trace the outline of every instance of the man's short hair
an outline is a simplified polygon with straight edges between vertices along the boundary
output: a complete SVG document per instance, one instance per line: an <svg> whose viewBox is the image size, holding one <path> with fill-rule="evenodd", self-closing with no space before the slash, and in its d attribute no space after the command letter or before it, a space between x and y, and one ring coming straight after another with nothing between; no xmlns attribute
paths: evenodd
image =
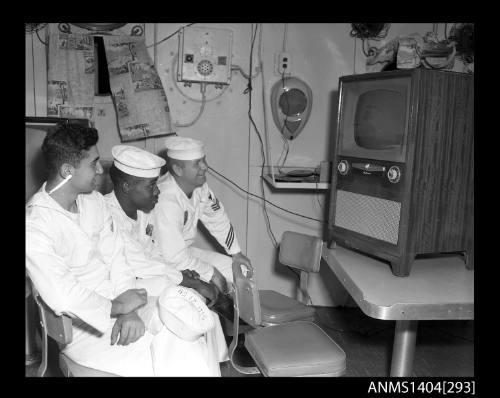
<svg viewBox="0 0 500 398"><path fill-rule="evenodd" d="M42 151L48 171L50 177L55 174L64 163L68 163L75 167L79 167L81 161L85 156L84 151L88 151L92 146L96 145L98 138L98 133L95 128L83 126L78 124L64 123L66 124L58 124L47 133L42 145Z"/></svg>

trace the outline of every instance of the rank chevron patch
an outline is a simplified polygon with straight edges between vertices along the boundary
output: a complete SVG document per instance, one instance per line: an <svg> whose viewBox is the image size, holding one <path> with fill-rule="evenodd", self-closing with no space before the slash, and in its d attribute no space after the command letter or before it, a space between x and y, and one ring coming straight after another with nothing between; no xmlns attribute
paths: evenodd
<svg viewBox="0 0 500 398"><path fill-rule="evenodd" d="M219 201L216 197L215 199L215 202L211 207L213 211L216 211L220 209Z"/></svg>
<svg viewBox="0 0 500 398"><path fill-rule="evenodd" d="M234 232L233 227L230 223L230 229L227 236L225 241L226 245L228 247L228 251L230 249L233 243L234 239Z"/></svg>

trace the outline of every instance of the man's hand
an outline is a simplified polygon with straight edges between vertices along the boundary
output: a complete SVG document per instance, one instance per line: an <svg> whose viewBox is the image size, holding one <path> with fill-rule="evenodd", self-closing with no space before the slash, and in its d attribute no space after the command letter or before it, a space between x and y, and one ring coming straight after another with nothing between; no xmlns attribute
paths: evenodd
<svg viewBox="0 0 500 398"><path fill-rule="evenodd" d="M228 292L228 288L226 279L218 269L214 267L214 272L212 277L210 281L210 283L212 283L224 294Z"/></svg>
<svg viewBox="0 0 500 398"><path fill-rule="evenodd" d="M199 282L197 286L193 287L195 290L208 300L206 304L208 308L210 308L214 305L217 300L219 294L219 290L216 285L201 280L197 281Z"/></svg>
<svg viewBox="0 0 500 398"><path fill-rule="evenodd" d="M141 307L147 303L147 293L145 289L129 289L124 292L112 300L111 317L130 313Z"/></svg>
<svg viewBox="0 0 500 398"><path fill-rule="evenodd" d="M190 277L182 271L183 275L183 279L180 285L186 287L191 288L195 290L208 300L207 306L210 307L216 302L219 292L219 290L216 285L212 284L213 283L208 283L198 278L194 278Z"/></svg>
<svg viewBox="0 0 500 398"><path fill-rule="evenodd" d="M184 278L197 279L201 278L200 277L199 275L196 271L192 270L186 269L184 270L182 270L181 273L183 276L183 281L184 279Z"/></svg>
<svg viewBox="0 0 500 398"><path fill-rule="evenodd" d="M249 259L244 255L240 252L237 253L233 255L232 254L233 262L234 263L236 263L240 265L242 264L246 266L248 273L246 276L249 277L253 276L253 268Z"/></svg>
<svg viewBox="0 0 500 398"><path fill-rule="evenodd" d="M136 341L145 334L145 325L141 318L134 312L129 313L131 314L120 315L116 321L112 329L111 336L111 345L115 344L117 340L119 335L118 345L127 345Z"/></svg>

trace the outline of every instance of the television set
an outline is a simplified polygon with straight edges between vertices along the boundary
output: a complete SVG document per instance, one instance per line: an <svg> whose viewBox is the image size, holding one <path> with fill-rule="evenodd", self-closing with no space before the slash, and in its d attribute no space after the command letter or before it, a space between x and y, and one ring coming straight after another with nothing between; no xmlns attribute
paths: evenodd
<svg viewBox="0 0 500 398"><path fill-rule="evenodd" d="M328 226L330 247L336 243L388 260L394 275L408 276L415 256L459 252L464 253L467 267L473 269L473 213L474 199L473 176L474 172L473 133L474 77L468 74L424 69L412 69L344 76L339 79L339 98L333 157L334 170L331 181Z"/></svg>

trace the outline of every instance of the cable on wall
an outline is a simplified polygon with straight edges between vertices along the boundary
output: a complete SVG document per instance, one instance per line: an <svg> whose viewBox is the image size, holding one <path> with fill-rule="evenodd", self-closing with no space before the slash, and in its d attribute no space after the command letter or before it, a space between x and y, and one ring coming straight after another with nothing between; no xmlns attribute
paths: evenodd
<svg viewBox="0 0 500 398"><path fill-rule="evenodd" d="M249 94L248 116L251 123L259 139L261 150L262 163L261 166L261 189L263 197L265 198L265 192L263 180L265 161L265 154L263 141L259 131L254 121L251 113L252 103L252 81L249 77L246 89L244 90L243 94ZM254 31L253 23L251 25L251 43L249 61L249 70L252 70L253 58L253 52L256 35L258 27L256 26ZM271 228L266 206L266 200L263 205L266 223L266 226L275 247L279 246Z"/></svg>
<svg viewBox="0 0 500 398"><path fill-rule="evenodd" d="M264 118L264 127L266 142L266 150L268 150L269 145L267 141L268 127L267 123L266 100L265 78L264 69L261 53L262 55L262 46L263 26L264 25L260 24L259 41L259 65L256 69L260 67L260 71L262 74L261 79L263 116ZM250 158L251 150L250 152L251 144L251 139L250 134L251 126L249 123L248 148L248 170L247 187L251 186L250 185ZM249 206L249 201L247 198L247 240L248 238L248 228ZM267 159L269 159L269 154L267 151ZM246 79L254 77L250 76ZM247 191L247 195L249 194Z"/></svg>
<svg viewBox="0 0 500 398"><path fill-rule="evenodd" d="M153 59L155 70L158 71L157 66L157 47L156 43L157 37L157 23L154 23L153 34L153 43L154 41L153 49Z"/></svg>
<svg viewBox="0 0 500 398"><path fill-rule="evenodd" d="M38 32L43 29L49 24L47 23L25 23L25 32L31 34L32 36L34 32L36 34L39 41L47 47L48 43L44 42L40 37Z"/></svg>
<svg viewBox="0 0 500 398"><path fill-rule="evenodd" d="M281 168L284 167L287 158L289 153L289 144L288 140L283 134L283 132L286 126L286 122L288 121L288 114L285 113L285 119L283 122L280 133L280 138L282 139L283 143L283 148L278 159L278 160L277 164L279 173L283 173L282 172ZM283 70L281 77L283 90L285 90L285 71ZM289 100L289 99L288 95L284 95L285 99L287 103L287 109L290 109ZM282 157L285 151L285 155L282 163L280 167L279 163Z"/></svg>
<svg viewBox="0 0 500 398"><path fill-rule="evenodd" d="M265 153L263 141L260 133L255 123L251 114L252 89L251 84L251 79L250 77L248 86L249 92L249 111L248 113L253 126L255 130L258 135L261 148L262 159L261 172L261 176L260 180L262 196L265 199L264 175L265 159ZM266 201L263 202L263 208L265 216L266 224L268 231L272 239L273 243L276 248L278 247L278 242L273 232L269 216L266 205ZM256 24L251 44L250 57L250 61L249 70L252 70L253 56L253 51L256 34L258 29L258 25ZM259 61L261 61L260 47L259 49L258 55L259 57ZM261 44L261 40L259 40L260 46Z"/></svg>
<svg viewBox="0 0 500 398"><path fill-rule="evenodd" d="M383 39L387 36L390 25L389 23L351 23L352 29L349 36L356 38L360 38L362 42L362 49L365 56L368 57L373 55L377 53L378 51L377 47L372 46L370 47L368 39L371 39L377 41L379 41Z"/></svg>
<svg viewBox="0 0 500 398"><path fill-rule="evenodd" d="M259 60L261 68L262 74L261 87L262 85L262 102L264 122L264 129L266 145L265 149L266 149L267 160L267 164L271 163L272 168L272 155L270 152L270 148L268 128L268 122L266 102L267 96L267 92L265 82L264 67L262 57L262 44L263 28L263 24L260 24L259 49Z"/></svg>
<svg viewBox="0 0 500 398"><path fill-rule="evenodd" d="M370 38L374 40L380 40L386 37L389 29L390 25L389 23L351 23L352 29L350 33L351 37L357 37L362 39L366 39Z"/></svg>
<svg viewBox="0 0 500 398"><path fill-rule="evenodd" d="M145 47L148 48L149 48L153 46L156 46L165 41L169 39L175 35L178 34L181 29L186 27L194 25L196 23L191 23L181 27L173 33L169 35L163 39L158 42L155 41L154 43L148 46Z"/></svg>
<svg viewBox="0 0 500 398"><path fill-rule="evenodd" d="M207 166L209 170L222 178L227 181L243 192L251 196L259 199L278 209L293 215L297 216L314 221L323 223L327 223L325 221L300 214L286 209L282 207L277 205L261 196L252 193L248 191L241 187L237 184L214 169L210 166Z"/></svg>
<svg viewBox="0 0 500 398"><path fill-rule="evenodd" d="M198 121L202 114L204 110L206 101L205 94L206 87L206 83L200 83L200 88L202 99L200 109L198 114L193 121L183 124L174 123L176 127L189 127L193 125Z"/></svg>
<svg viewBox="0 0 500 398"><path fill-rule="evenodd" d="M34 106L35 116L37 116L37 112L36 95L36 82L35 67L34 50L33 35L31 35L31 40L32 60L32 64L33 84L33 94Z"/></svg>
<svg viewBox="0 0 500 398"><path fill-rule="evenodd" d="M265 198L264 179L264 169L266 157L265 158L264 146L260 132L253 119L251 112L252 102L251 103L252 86L251 77L249 76L247 87L244 91L244 94L249 94L249 108L248 113L249 119L256 133L260 143L262 159L260 181L261 185L262 197L249 192L245 190L235 183L210 167L209 169L235 186L242 191L249 195L257 198L263 201L263 207L267 228L274 246L278 249L278 242L272 230L268 212L267 211L266 203L271 205L281 210L297 216L315 221L324 223L324 221L293 212L276 205ZM262 24L260 24L259 47L259 63L261 67L262 77L262 88L264 119L264 127L267 133L267 122L265 104L265 80L263 63L262 58ZM258 28L253 29L253 25L252 23L251 38L250 61L250 70L252 70L253 51L256 33Z"/></svg>
<svg viewBox="0 0 500 398"><path fill-rule="evenodd" d="M282 52L286 52L287 37L288 23L285 23L284 26L283 42L282 47Z"/></svg>
<svg viewBox="0 0 500 398"><path fill-rule="evenodd" d="M36 85L35 63L34 50L34 42L33 33L35 33L39 41L47 47L48 43L44 42L40 37L38 32L46 27L49 23L25 23L25 32L31 35L32 64L33 84L33 99L35 116L37 116L37 108Z"/></svg>
<svg viewBox="0 0 500 398"><path fill-rule="evenodd" d="M288 114L285 114L285 119L281 128L280 135L281 140L282 139L283 143L283 147L277 162L278 169L279 173L283 173L282 172L281 168L284 167L289 151L289 145L288 140L283 134L286 124L288 118ZM286 52L288 25L289 24L285 23L284 28L282 46L282 52ZM284 68L281 75L282 85L283 90L285 90L285 71ZM284 95L287 102L287 109L289 109L289 105L288 101L289 101L288 95ZM282 157L284 152L285 154L281 167L279 163Z"/></svg>
<svg viewBox="0 0 500 398"><path fill-rule="evenodd" d="M233 64L231 67L231 71L236 71L241 73L243 77L247 79L252 78L252 79L256 77L261 73L261 69L263 69L259 66L258 66L255 68L256 72L253 76L252 74L251 76L244 72L242 68L238 65Z"/></svg>

